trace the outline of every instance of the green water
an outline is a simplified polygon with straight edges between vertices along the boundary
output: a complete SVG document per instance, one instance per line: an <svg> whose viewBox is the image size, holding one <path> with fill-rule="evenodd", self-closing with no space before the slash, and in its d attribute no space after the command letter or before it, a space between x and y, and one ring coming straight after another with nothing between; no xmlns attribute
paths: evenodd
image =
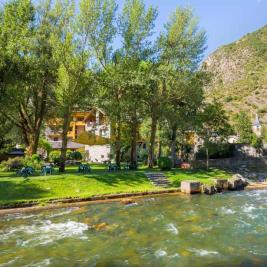
<svg viewBox="0 0 267 267"><path fill-rule="evenodd" d="M59 209L29 214L13 214L0 217L0 266L127 266L202 266L267 266L267 190L261 191L239 192L215 195L210 197L201 195L195 196L174 196L138 199L136 205L126 206L120 202L106 204L90 205L83 207Z"/></svg>

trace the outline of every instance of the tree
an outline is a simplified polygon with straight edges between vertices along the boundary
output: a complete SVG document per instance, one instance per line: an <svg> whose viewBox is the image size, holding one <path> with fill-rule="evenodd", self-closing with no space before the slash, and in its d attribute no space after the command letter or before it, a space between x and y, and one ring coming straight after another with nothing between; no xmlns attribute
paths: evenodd
<svg viewBox="0 0 267 267"><path fill-rule="evenodd" d="M205 49L206 37L205 32L198 29L197 21L190 8L177 8L170 18L168 23L165 26L165 30L162 32L158 41L161 68L165 71L161 81L164 92L164 97L166 101L164 107L164 115L167 121L170 132L172 163L174 168L176 161L176 155L177 149L176 145L177 132L181 125L183 129L190 127L191 118L199 108L203 100L203 85L205 76L202 71L198 71L198 67L203 55Z"/></svg>
<svg viewBox="0 0 267 267"><path fill-rule="evenodd" d="M206 150L206 166L209 170L209 150L214 144L218 144L226 142L228 137L232 131L229 121L224 109L223 109L221 104L216 102L207 104L206 105L202 112L199 116L199 128L197 132L200 137L202 138L204 146Z"/></svg>
<svg viewBox="0 0 267 267"><path fill-rule="evenodd" d="M242 111L236 115L234 119L234 128L236 133L239 137L239 142L247 144L251 144L253 136L252 127L251 121L248 115L243 111Z"/></svg>
<svg viewBox="0 0 267 267"><path fill-rule="evenodd" d="M97 59L102 67L108 58L110 48L109 44L114 28L110 27L113 20L113 13L115 12L116 6L113 0L81 0L79 8L79 13L74 14L73 5L70 9L70 14L69 18L64 25L65 33L64 38L57 40L57 56L60 61L60 66L58 72L58 85L56 93L57 103L59 103L61 117L63 122L62 131L62 141L61 156L60 171L65 171L65 166L67 143L67 135L73 110L83 106L87 106L92 100L93 94L91 89L93 88L93 74L89 67L99 69L94 59Z"/></svg>
<svg viewBox="0 0 267 267"><path fill-rule="evenodd" d="M30 155L36 153L41 129L44 120L48 113L50 101L53 94L56 76L56 70L58 65L53 56L52 36L61 35L60 29L65 17L64 9L59 9L48 0L36 7L29 0L15 0L6 4L4 8L3 19L1 23L0 37L2 64L1 64L3 76L2 75L1 90L2 90L0 102L2 103L1 113L9 120L20 129L27 147L27 151Z"/></svg>
<svg viewBox="0 0 267 267"><path fill-rule="evenodd" d="M254 135L253 133L251 143L252 147L254 147L256 151L257 154L260 155L262 153L264 145L263 147L263 141L262 137L258 137L255 133Z"/></svg>
<svg viewBox="0 0 267 267"><path fill-rule="evenodd" d="M146 9L144 2L141 0L126 0L122 13L119 19L119 29L123 44L122 49L123 61L120 63L123 65L124 71L123 77L125 92L125 97L123 103L126 116L126 121L129 126L131 133L130 132L131 140L131 166L134 170L137 166L137 145L138 129L143 118L145 110L144 101L147 90L147 83L148 85L146 74L149 67L148 61L153 53L151 46L150 38L153 34L154 22L157 16L157 10L151 6Z"/></svg>

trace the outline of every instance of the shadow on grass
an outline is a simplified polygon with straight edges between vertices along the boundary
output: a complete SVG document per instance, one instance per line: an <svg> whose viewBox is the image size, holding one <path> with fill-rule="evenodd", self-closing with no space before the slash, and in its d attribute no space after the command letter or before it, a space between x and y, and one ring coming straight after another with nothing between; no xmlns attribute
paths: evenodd
<svg viewBox="0 0 267 267"><path fill-rule="evenodd" d="M123 183L132 186L140 185L142 184L149 183L149 181L145 175L144 170L136 171L117 171L111 172L100 170L95 170L90 173L90 174L84 176L90 179L94 179L102 183L105 183L106 185L113 186L117 184Z"/></svg>
<svg viewBox="0 0 267 267"><path fill-rule="evenodd" d="M177 169L170 171L166 172L166 173L169 177L171 181L170 187L180 187L182 179L183 180L200 180L201 182L210 183L212 178L230 178L231 174L231 172L221 169L210 168L209 170L203 169L193 169L195 170L189 169L187 170Z"/></svg>
<svg viewBox="0 0 267 267"><path fill-rule="evenodd" d="M17 202L21 200L31 200L43 198L41 197L49 191L47 191L43 189L41 189L37 186L28 182L28 179L22 180L24 181L13 183L15 182L4 181L0 181L0 193L1 191L0 198L0 204L2 204L12 202Z"/></svg>

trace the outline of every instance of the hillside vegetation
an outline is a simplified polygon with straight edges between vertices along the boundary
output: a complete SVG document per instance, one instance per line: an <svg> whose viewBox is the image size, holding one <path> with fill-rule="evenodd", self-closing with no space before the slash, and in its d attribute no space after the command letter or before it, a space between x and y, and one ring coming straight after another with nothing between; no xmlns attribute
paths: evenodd
<svg viewBox="0 0 267 267"><path fill-rule="evenodd" d="M236 113L242 110L247 112L254 117L255 113L258 113L262 123L267 123L267 25L254 32L246 35L236 42L224 46L218 49L208 57L204 63L204 67L211 73L211 82L206 89L207 98L215 98L223 103L231 118Z"/></svg>

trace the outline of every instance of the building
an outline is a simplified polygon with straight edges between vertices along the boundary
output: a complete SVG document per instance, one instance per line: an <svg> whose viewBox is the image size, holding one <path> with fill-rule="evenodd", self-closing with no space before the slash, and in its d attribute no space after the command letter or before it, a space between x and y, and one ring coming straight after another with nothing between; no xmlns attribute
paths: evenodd
<svg viewBox="0 0 267 267"><path fill-rule="evenodd" d="M84 150L87 159L93 162L103 162L109 160L110 156L110 146L108 141L110 138L111 132L111 128L107 117L103 111L95 108L92 108L85 111L77 111L73 112L68 133L68 140L67 149L74 150ZM61 120L55 119L49 122L45 130L45 134L46 138L51 144L53 149L57 150L61 149L62 140L61 139ZM87 134L91 136L95 136L107 141L105 142L101 142L101 144L90 142L86 139L79 138Z"/></svg>
<svg viewBox="0 0 267 267"><path fill-rule="evenodd" d="M258 115L257 113L255 116L255 119L252 125L252 129L253 133L255 133L259 138L262 134L262 127L259 120Z"/></svg>

